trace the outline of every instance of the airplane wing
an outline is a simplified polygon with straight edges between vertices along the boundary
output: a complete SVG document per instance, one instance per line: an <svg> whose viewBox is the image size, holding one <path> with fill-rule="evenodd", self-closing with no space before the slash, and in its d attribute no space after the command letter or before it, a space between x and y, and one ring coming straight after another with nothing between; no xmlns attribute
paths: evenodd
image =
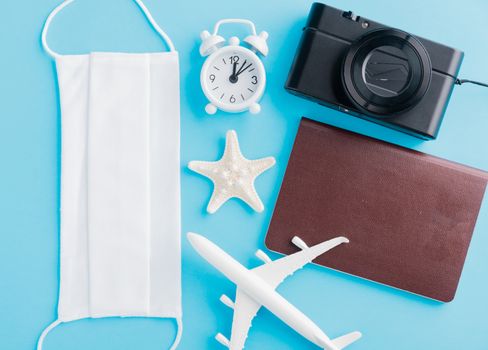
<svg viewBox="0 0 488 350"><path fill-rule="evenodd" d="M261 307L261 305L256 302L244 292L237 288L233 319L233 324L229 347L230 350L240 350L244 348L244 345L248 335L248 332L252 325L252 321Z"/></svg>
<svg viewBox="0 0 488 350"><path fill-rule="evenodd" d="M291 255L278 259L274 261L270 261L252 270L251 271L257 274L262 280L273 288L277 288L284 280L295 272L314 260L314 259L337 246L343 243L349 243L348 239L344 237L338 237L319 244L312 247L309 247L297 237L295 237L292 242L302 249L302 250Z"/></svg>

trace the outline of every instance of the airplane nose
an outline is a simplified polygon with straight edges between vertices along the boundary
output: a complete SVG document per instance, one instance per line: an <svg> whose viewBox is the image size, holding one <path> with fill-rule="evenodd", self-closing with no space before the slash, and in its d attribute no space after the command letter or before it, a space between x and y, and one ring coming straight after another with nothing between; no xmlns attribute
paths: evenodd
<svg viewBox="0 0 488 350"><path fill-rule="evenodd" d="M189 242L193 245L198 241L201 236L197 234L192 232L188 232L187 234L187 238Z"/></svg>
<svg viewBox="0 0 488 350"><path fill-rule="evenodd" d="M201 235L196 233L190 232L187 233L187 238L194 249L201 254L202 254L202 250L204 247L208 247L213 245L208 239Z"/></svg>

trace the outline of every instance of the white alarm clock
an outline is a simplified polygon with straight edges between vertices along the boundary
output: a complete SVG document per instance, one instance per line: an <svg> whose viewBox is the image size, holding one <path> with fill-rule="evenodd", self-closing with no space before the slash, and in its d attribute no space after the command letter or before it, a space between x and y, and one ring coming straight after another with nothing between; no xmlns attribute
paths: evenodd
<svg viewBox="0 0 488 350"><path fill-rule="evenodd" d="M207 114L215 114L218 109L227 112L237 113L248 110L254 114L259 113L261 108L259 102L264 92L266 84L266 73L262 62L258 54L265 56L269 53L266 41L269 34L263 31L258 36L253 22L242 19L225 19L216 23L213 34L206 31L201 32L202 42L200 48L200 54L204 57L208 56L201 70L201 85L204 93L209 102L205 108ZM226 41L223 37L218 35L219 26L225 23L239 23L249 25L253 33L243 40L249 47L240 46L240 40L236 37L232 37L227 41L229 45L225 46Z"/></svg>

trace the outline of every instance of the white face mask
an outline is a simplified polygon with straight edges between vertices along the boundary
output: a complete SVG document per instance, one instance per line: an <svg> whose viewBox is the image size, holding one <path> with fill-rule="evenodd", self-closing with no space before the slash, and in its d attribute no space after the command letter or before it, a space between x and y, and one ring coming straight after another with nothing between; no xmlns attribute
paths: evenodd
<svg viewBox="0 0 488 350"><path fill-rule="evenodd" d="M90 317L134 316L176 318L179 330L173 349L177 347L181 334L180 176L179 147L180 134L179 117L179 69L178 56L171 41L155 22L142 2L135 0L151 24L169 46L171 52L134 54L116 53L94 53L83 55L59 55L47 46L46 35L51 21L56 14L72 1L65 1L51 13L46 22L42 36L43 47L56 60L62 119L60 281L58 319L45 329L39 340L39 350L47 333L59 323Z"/></svg>

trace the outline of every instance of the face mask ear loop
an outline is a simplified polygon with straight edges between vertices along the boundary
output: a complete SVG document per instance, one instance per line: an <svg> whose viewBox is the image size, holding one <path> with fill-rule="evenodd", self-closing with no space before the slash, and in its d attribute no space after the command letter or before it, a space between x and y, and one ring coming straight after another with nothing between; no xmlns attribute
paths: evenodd
<svg viewBox="0 0 488 350"><path fill-rule="evenodd" d="M172 41L169 37L156 22L150 12L141 0L135 0L136 3L142 11L153 28L161 37L171 52L175 51L175 49L174 45Z"/></svg>
<svg viewBox="0 0 488 350"><path fill-rule="evenodd" d="M55 321L46 327L40 336L37 345L37 350L42 350L45 337L47 336L49 332L61 323L63 322L59 320L57 320Z"/></svg>
<svg viewBox="0 0 488 350"><path fill-rule="evenodd" d="M53 58L57 58L61 55L52 50L47 43L47 34L50 25L54 17L65 7L73 2L75 0L66 0L56 7L49 15L44 25L41 38L43 47L48 54ZM156 22L150 12L141 0L134 0L143 13L153 28L160 36L166 44L168 48L171 52L176 51L173 43L169 37Z"/></svg>
<svg viewBox="0 0 488 350"><path fill-rule="evenodd" d="M51 330L55 328L57 326L63 322L61 320L57 320L52 323L46 327L40 336L37 345L37 350L42 350L43 348L43 344L44 340ZM174 350L178 347L182 337L183 330L183 326L182 319L180 318L176 318L177 328L177 334L175 339L170 349L170 350Z"/></svg>
<svg viewBox="0 0 488 350"><path fill-rule="evenodd" d="M74 1L75 0L66 0L55 8L49 15L47 18L43 28L41 37L42 45L44 49L51 57L55 59L61 56L50 48L47 42L47 33L49 29L49 27L54 17L65 7Z"/></svg>
<svg viewBox="0 0 488 350"><path fill-rule="evenodd" d="M170 349L171 350L176 350L181 340L182 335L183 331L183 326L182 319L180 318L176 318L177 326L178 328L176 337ZM36 350L40 350L42 349L38 349Z"/></svg>

